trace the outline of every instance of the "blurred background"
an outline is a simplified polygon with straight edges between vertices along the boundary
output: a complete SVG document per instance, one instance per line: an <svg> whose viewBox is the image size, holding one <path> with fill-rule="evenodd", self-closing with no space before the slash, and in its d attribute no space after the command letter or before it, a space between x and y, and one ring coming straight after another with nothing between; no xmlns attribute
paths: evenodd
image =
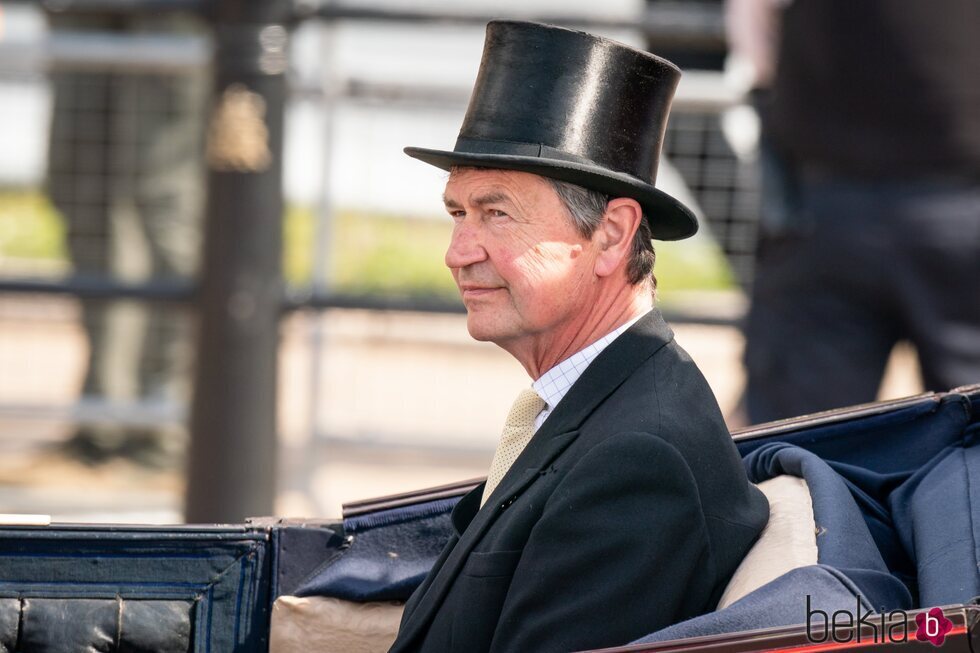
<svg viewBox="0 0 980 653"><path fill-rule="evenodd" d="M452 148L478 67L487 18L528 18L581 27L666 56L685 69L670 120L658 185L698 210L703 223L697 238L657 246L660 305L713 388L731 427L745 426L742 327L751 290L760 212L759 118L748 96L753 84L730 59L722 2L523 0L371 0L353 4L285 5L286 19L262 9L257 17L199 10L196 2L0 1L0 513L46 513L61 521L168 522L242 519L253 508L283 516L336 517L343 502L484 476L514 391L528 382L521 366L493 345L470 340L451 278L442 261L451 225L440 204L445 174L403 156L405 145ZM893 353L879 397L905 396L921 390L912 351L902 345ZM282 192L282 211L248 201L251 174L262 176L264 193ZM236 279L260 275L272 295L235 293ZM195 509L214 495L230 495L231 507ZM246 23L255 38L243 51L233 51ZM261 252L262 265L249 267L250 252ZM248 321L265 311L269 328ZM281 79L278 87L249 79ZM208 310L225 305L224 317Z"/></svg>

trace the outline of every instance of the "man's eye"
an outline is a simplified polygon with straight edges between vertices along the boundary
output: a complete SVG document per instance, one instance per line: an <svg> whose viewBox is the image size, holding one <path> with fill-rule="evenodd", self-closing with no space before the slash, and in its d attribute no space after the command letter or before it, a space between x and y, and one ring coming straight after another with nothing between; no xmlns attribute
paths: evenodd
<svg viewBox="0 0 980 653"><path fill-rule="evenodd" d="M498 209L491 209L487 212L490 217L497 218L507 218L510 216L506 212Z"/></svg>
<svg viewBox="0 0 980 653"><path fill-rule="evenodd" d="M453 210L447 211L453 220L459 221L465 218L465 211L461 209Z"/></svg>

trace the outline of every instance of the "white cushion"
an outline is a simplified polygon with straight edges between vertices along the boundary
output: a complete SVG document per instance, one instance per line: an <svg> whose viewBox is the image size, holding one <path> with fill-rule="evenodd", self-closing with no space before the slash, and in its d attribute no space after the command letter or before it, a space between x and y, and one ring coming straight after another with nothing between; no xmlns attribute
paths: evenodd
<svg viewBox="0 0 980 653"><path fill-rule="evenodd" d="M391 602L357 603L329 597L307 597L281 596L274 603L271 621L269 653L385 653L392 645L396 637L404 604Z"/></svg>
<svg viewBox="0 0 980 653"><path fill-rule="evenodd" d="M751 592L794 569L817 563L816 529L811 498L806 482L802 478L786 475L781 475L762 482L757 485L769 501L770 509L769 521L756 542L736 570L720 600L717 609L723 609Z"/></svg>

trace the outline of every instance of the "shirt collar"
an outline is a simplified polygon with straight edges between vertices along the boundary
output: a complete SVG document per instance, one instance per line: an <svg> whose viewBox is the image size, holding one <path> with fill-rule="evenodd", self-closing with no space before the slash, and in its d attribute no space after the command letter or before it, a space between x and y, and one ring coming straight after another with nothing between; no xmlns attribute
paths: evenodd
<svg viewBox="0 0 980 653"><path fill-rule="evenodd" d="M536 426L540 425L564 397L572 386L597 356L620 335L624 332L652 309L648 309L573 355L562 361L547 371L539 378L532 383L532 387L544 401L546 406L539 416Z"/></svg>

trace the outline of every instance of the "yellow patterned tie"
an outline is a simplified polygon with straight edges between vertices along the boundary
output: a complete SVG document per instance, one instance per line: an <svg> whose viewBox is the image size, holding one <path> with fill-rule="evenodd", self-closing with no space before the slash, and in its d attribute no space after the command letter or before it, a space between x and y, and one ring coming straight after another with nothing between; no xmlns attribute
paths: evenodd
<svg viewBox="0 0 980 653"><path fill-rule="evenodd" d="M487 481L481 501L482 506L533 436L535 419L546 404L532 388L526 388L516 399L507 418L500 441L493 457Z"/></svg>

